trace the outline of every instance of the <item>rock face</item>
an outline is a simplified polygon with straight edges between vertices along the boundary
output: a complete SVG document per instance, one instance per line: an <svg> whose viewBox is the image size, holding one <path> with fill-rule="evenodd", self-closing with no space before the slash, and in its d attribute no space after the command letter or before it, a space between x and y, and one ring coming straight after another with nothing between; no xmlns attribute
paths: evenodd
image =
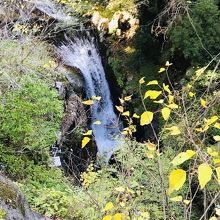
<svg viewBox="0 0 220 220"><path fill-rule="evenodd" d="M92 23L96 26L99 31L106 31L110 34L114 34L119 37L122 38L128 39L132 38L135 34L139 26L139 19L135 18L131 13L123 11L119 12L115 12L111 20L109 22L109 19L101 16L99 12L96 11L92 16L92 20L91 18Z"/></svg>
<svg viewBox="0 0 220 220"><path fill-rule="evenodd" d="M23 194L22 194L14 183L8 179L2 176L0 176L0 219L5 220L45 220L49 218L47 218L41 217L41 216L31 211L27 202Z"/></svg>

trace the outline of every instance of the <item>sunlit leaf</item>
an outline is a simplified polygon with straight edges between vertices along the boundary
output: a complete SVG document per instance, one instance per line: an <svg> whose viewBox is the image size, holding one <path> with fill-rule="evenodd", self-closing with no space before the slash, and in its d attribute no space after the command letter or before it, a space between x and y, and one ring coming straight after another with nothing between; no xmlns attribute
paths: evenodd
<svg viewBox="0 0 220 220"><path fill-rule="evenodd" d="M121 114L124 116L130 116L130 112L128 111L124 112Z"/></svg>
<svg viewBox="0 0 220 220"><path fill-rule="evenodd" d="M169 63L169 61L166 61L165 66L168 67L172 65L173 65L173 63Z"/></svg>
<svg viewBox="0 0 220 220"><path fill-rule="evenodd" d="M94 103L94 101L92 100L89 100L81 102L86 105L93 105Z"/></svg>
<svg viewBox="0 0 220 220"><path fill-rule="evenodd" d="M182 152L177 155L173 160L171 163L176 166L179 165L193 157L196 153L197 152L190 150L185 151L187 152Z"/></svg>
<svg viewBox="0 0 220 220"><path fill-rule="evenodd" d="M198 170L198 178L200 187L202 190L211 179L212 175L212 170L209 164L203 163L204 164L199 165Z"/></svg>
<svg viewBox="0 0 220 220"><path fill-rule="evenodd" d="M183 203L187 205L188 205L192 202L189 200L185 200L187 199L183 200Z"/></svg>
<svg viewBox="0 0 220 220"><path fill-rule="evenodd" d="M178 105L174 103L166 105L168 108L174 109L178 109Z"/></svg>
<svg viewBox="0 0 220 220"><path fill-rule="evenodd" d="M87 132L83 134L84 136L91 135L92 135L92 130L88 130Z"/></svg>
<svg viewBox="0 0 220 220"><path fill-rule="evenodd" d="M213 148L208 147L207 149L207 153L211 156L215 157L219 155L220 154L212 149Z"/></svg>
<svg viewBox="0 0 220 220"><path fill-rule="evenodd" d="M122 220L123 215L121 214L123 213L116 213L114 216L114 220Z"/></svg>
<svg viewBox="0 0 220 220"><path fill-rule="evenodd" d="M164 128L169 131L170 131L170 135L177 135L181 134L181 132L177 126L173 126L169 128Z"/></svg>
<svg viewBox="0 0 220 220"><path fill-rule="evenodd" d="M190 97L194 97L195 95L196 94L190 91L189 94Z"/></svg>
<svg viewBox="0 0 220 220"><path fill-rule="evenodd" d="M116 108L118 111L122 113L124 110L123 106L116 106Z"/></svg>
<svg viewBox="0 0 220 220"><path fill-rule="evenodd" d="M102 122L98 120L93 123L95 125L100 125L101 123Z"/></svg>
<svg viewBox="0 0 220 220"><path fill-rule="evenodd" d="M167 70L163 67L161 68L160 69L158 72L161 73Z"/></svg>
<svg viewBox="0 0 220 220"><path fill-rule="evenodd" d="M204 120L208 126L209 125L210 125L214 123L218 120L218 116L213 116L209 119L204 119Z"/></svg>
<svg viewBox="0 0 220 220"><path fill-rule="evenodd" d="M120 98L119 99L120 103L122 104L126 101Z"/></svg>
<svg viewBox="0 0 220 220"><path fill-rule="evenodd" d="M165 101L162 99L161 99L157 101L152 101L155 103L161 104Z"/></svg>
<svg viewBox="0 0 220 220"><path fill-rule="evenodd" d="M169 94L171 94L171 92L169 88L169 85L165 85L163 82L163 89Z"/></svg>
<svg viewBox="0 0 220 220"><path fill-rule="evenodd" d="M125 102L126 101L130 101L132 97L132 95L124 97Z"/></svg>
<svg viewBox="0 0 220 220"><path fill-rule="evenodd" d="M214 127L220 129L220 123L216 123L215 122Z"/></svg>
<svg viewBox="0 0 220 220"><path fill-rule="evenodd" d="M153 113L149 111L144 112L141 116L140 123L141 126L147 125L151 123L153 119Z"/></svg>
<svg viewBox="0 0 220 220"><path fill-rule="evenodd" d="M112 202L108 202L105 206L103 210L103 211L107 211L113 208L114 206Z"/></svg>
<svg viewBox="0 0 220 220"><path fill-rule="evenodd" d="M92 100L93 99L100 101L101 100L101 96L92 96Z"/></svg>
<svg viewBox="0 0 220 220"><path fill-rule="evenodd" d="M146 154L147 158L152 159L154 158L154 154L146 152Z"/></svg>
<svg viewBox="0 0 220 220"><path fill-rule="evenodd" d="M104 216L102 220L112 220L112 216L111 215L108 215Z"/></svg>
<svg viewBox="0 0 220 220"><path fill-rule="evenodd" d="M148 219L150 218L150 213L146 211L145 212L141 212L141 216Z"/></svg>
<svg viewBox="0 0 220 220"><path fill-rule="evenodd" d="M140 116L135 113L133 115L134 118L140 118Z"/></svg>
<svg viewBox="0 0 220 220"><path fill-rule="evenodd" d="M171 201L176 202L181 202L183 198L182 196L178 196L170 198Z"/></svg>
<svg viewBox="0 0 220 220"><path fill-rule="evenodd" d="M142 77L139 81L139 85L140 84L146 83L145 82L144 78L146 77Z"/></svg>
<svg viewBox="0 0 220 220"><path fill-rule="evenodd" d="M220 164L220 159L213 159L213 161L215 165Z"/></svg>
<svg viewBox="0 0 220 220"><path fill-rule="evenodd" d="M206 101L205 100L201 98L200 100L200 104L205 108L207 108Z"/></svg>
<svg viewBox="0 0 220 220"><path fill-rule="evenodd" d="M145 144L148 149L148 150L153 151L157 150L156 149L156 145L155 144L150 142L149 140L146 144L145 142Z"/></svg>
<svg viewBox="0 0 220 220"><path fill-rule="evenodd" d="M174 99L174 96L172 95L168 95L168 102L169 104L173 103Z"/></svg>
<svg viewBox="0 0 220 220"><path fill-rule="evenodd" d="M158 85L158 81L156 80L152 80L154 81L149 81L151 82L147 83L147 86L152 85Z"/></svg>
<svg viewBox="0 0 220 220"><path fill-rule="evenodd" d="M203 129L201 128L195 128L195 131L199 132L203 132Z"/></svg>
<svg viewBox="0 0 220 220"><path fill-rule="evenodd" d="M83 148L88 144L91 139L88 137L84 137L82 141L82 148Z"/></svg>
<svg viewBox="0 0 220 220"><path fill-rule="evenodd" d="M164 107L161 111L162 115L164 119L164 120L168 120L169 116L170 116L170 112L171 112L170 108Z"/></svg>
<svg viewBox="0 0 220 220"><path fill-rule="evenodd" d="M214 136L213 137L215 141L220 141L220 136L218 135Z"/></svg>
<svg viewBox="0 0 220 220"><path fill-rule="evenodd" d="M180 169L176 169L176 170L171 171L169 178L169 194L170 194L175 191L177 191L182 187L186 180L186 172L184 170Z"/></svg>
<svg viewBox="0 0 220 220"><path fill-rule="evenodd" d="M220 167L218 167L215 169L216 171L218 183L219 185L220 183Z"/></svg>
<svg viewBox="0 0 220 220"><path fill-rule="evenodd" d="M192 88L192 85L191 84L187 84L187 88L190 89Z"/></svg>
<svg viewBox="0 0 220 220"><path fill-rule="evenodd" d="M149 97L151 98L149 99L157 99L157 97L161 95L162 91L150 90L149 90L145 92L144 99L145 99Z"/></svg>

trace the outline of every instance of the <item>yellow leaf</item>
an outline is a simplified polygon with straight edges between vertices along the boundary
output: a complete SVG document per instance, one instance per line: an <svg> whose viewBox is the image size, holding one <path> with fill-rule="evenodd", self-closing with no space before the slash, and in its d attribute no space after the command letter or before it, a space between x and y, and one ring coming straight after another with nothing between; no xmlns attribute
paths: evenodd
<svg viewBox="0 0 220 220"><path fill-rule="evenodd" d="M181 132L177 126L173 126L169 128L164 128L169 131L170 131L170 135L177 135L181 134Z"/></svg>
<svg viewBox="0 0 220 220"><path fill-rule="evenodd" d="M148 150L153 151L157 150L156 149L156 145L155 144L150 142L149 140L146 144L145 142L145 144L148 149Z"/></svg>
<svg viewBox="0 0 220 220"><path fill-rule="evenodd" d="M212 174L212 170L209 164L204 163L200 165L199 164L198 171L198 178L201 190L202 189L203 189L207 183L211 180Z"/></svg>
<svg viewBox="0 0 220 220"><path fill-rule="evenodd" d="M146 211L147 212L141 212L141 216L145 218L150 218L150 213Z"/></svg>
<svg viewBox="0 0 220 220"><path fill-rule="evenodd" d="M181 197L183 196L178 196L170 198L171 201L176 202L181 202L183 198Z"/></svg>
<svg viewBox="0 0 220 220"><path fill-rule="evenodd" d="M166 61L165 66L169 67L169 66L173 65L173 63L169 63L169 61Z"/></svg>
<svg viewBox="0 0 220 220"><path fill-rule="evenodd" d="M191 84L187 84L187 88L191 89L192 87L192 85Z"/></svg>
<svg viewBox="0 0 220 220"><path fill-rule="evenodd" d="M207 125L211 125L212 124L218 120L218 116L214 116L209 119L204 119L204 121L205 121Z"/></svg>
<svg viewBox="0 0 220 220"><path fill-rule="evenodd" d="M169 88L169 85L165 85L163 82L163 88L167 93L171 94L171 92Z"/></svg>
<svg viewBox="0 0 220 220"><path fill-rule="evenodd" d="M217 176L218 184L220 184L220 167L218 167L217 166L216 171Z"/></svg>
<svg viewBox="0 0 220 220"><path fill-rule="evenodd" d="M147 125L151 123L153 119L153 113L149 111L144 112L141 116L140 123L141 126Z"/></svg>
<svg viewBox="0 0 220 220"><path fill-rule="evenodd" d="M114 206L112 202L108 202L105 206L103 210L103 211L107 211L113 208Z"/></svg>
<svg viewBox="0 0 220 220"><path fill-rule="evenodd" d="M194 97L195 95L196 94L190 91L189 94L190 97Z"/></svg>
<svg viewBox="0 0 220 220"><path fill-rule="evenodd" d="M167 105L166 106L172 109L178 109L178 105L174 103Z"/></svg>
<svg viewBox="0 0 220 220"><path fill-rule="evenodd" d="M199 132L203 132L203 129L201 128L195 128L195 131Z"/></svg>
<svg viewBox="0 0 220 220"><path fill-rule="evenodd" d="M132 97L132 95L124 97L125 102L126 101L130 101Z"/></svg>
<svg viewBox="0 0 220 220"><path fill-rule="evenodd" d="M205 108L207 108L206 101L205 100L201 98L200 100L200 104Z"/></svg>
<svg viewBox="0 0 220 220"><path fill-rule="evenodd" d="M93 123L95 125L100 125L101 123L102 122L98 120Z"/></svg>
<svg viewBox="0 0 220 220"><path fill-rule="evenodd" d="M155 103L161 104L165 101L162 99L161 99L157 101L152 101Z"/></svg>
<svg viewBox="0 0 220 220"><path fill-rule="evenodd" d="M135 113L133 115L134 118L140 118L140 116Z"/></svg>
<svg viewBox="0 0 220 220"><path fill-rule="evenodd" d="M209 219L210 220L218 220L216 216L215 218L214 216Z"/></svg>
<svg viewBox="0 0 220 220"><path fill-rule="evenodd" d="M92 96L92 100L93 99L100 101L101 100L101 96Z"/></svg>
<svg viewBox="0 0 220 220"><path fill-rule="evenodd" d="M124 110L123 106L116 106L116 108L118 111L122 113Z"/></svg>
<svg viewBox="0 0 220 220"><path fill-rule="evenodd" d="M147 158L152 159L154 158L154 155L151 153L146 152L146 154Z"/></svg>
<svg viewBox="0 0 220 220"><path fill-rule="evenodd" d="M84 137L82 141L82 148L83 148L88 144L91 139L88 137Z"/></svg>
<svg viewBox="0 0 220 220"><path fill-rule="evenodd" d="M175 96L169 95L168 96L168 100L169 104L173 103L174 97Z"/></svg>
<svg viewBox="0 0 220 220"><path fill-rule="evenodd" d="M125 101L123 99L119 98L120 103L123 104Z"/></svg>
<svg viewBox="0 0 220 220"><path fill-rule="evenodd" d="M83 134L84 136L88 135L92 135L92 130L88 130L87 132Z"/></svg>
<svg viewBox="0 0 220 220"><path fill-rule="evenodd" d="M102 220L112 220L112 216L111 215L108 215L104 216Z"/></svg>
<svg viewBox="0 0 220 220"><path fill-rule="evenodd" d="M120 133L124 135L129 135L129 131L125 130Z"/></svg>
<svg viewBox="0 0 220 220"><path fill-rule="evenodd" d="M81 102L86 105L90 105L94 104L94 101L92 100L89 100Z"/></svg>
<svg viewBox="0 0 220 220"><path fill-rule="evenodd" d="M213 137L215 141L220 141L220 136L218 135L214 136Z"/></svg>
<svg viewBox="0 0 220 220"><path fill-rule="evenodd" d="M158 81L156 80L152 80L154 81L149 81L151 82L147 83L147 86L152 85L158 85Z"/></svg>
<svg viewBox="0 0 220 220"><path fill-rule="evenodd" d="M189 200L185 200L187 199L183 200L183 203L187 205L189 205L191 201Z"/></svg>
<svg viewBox="0 0 220 220"><path fill-rule="evenodd" d="M168 120L168 119L170 115L171 110L169 108L165 107L161 110L162 115L164 119L164 120Z"/></svg>
<svg viewBox="0 0 220 220"><path fill-rule="evenodd" d="M129 111L127 111L121 114L124 116L130 116L130 112Z"/></svg>
<svg viewBox="0 0 220 220"><path fill-rule="evenodd" d="M146 77L142 77L139 81L139 85L140 84L146 83L145 82L144 78Z"/></svg>
<svg viewBox="0 0 220 220"><path fill-rule="evenodd" d="M186 172L184 170L180 169L176 169L176 170L171 171L169 178L169 194L170 194L175 191L177 191L182 187L186 180Z"/></svg>
<svg viewBox="0 0 220 220"><path fill-rule="evenodd" d="M220 159L213 159L214 164L217 165L215 164L220 164Z"/></svg>
<svg viewBox="0 0 220 220"><path fill-rule="evenodd" d="M196 153L197 152L190 150L185 151L187 152L182 152L177 155L173 160L171 163L176 166L179 165L193 157Z"/></svg>
<svg viewBox="0 0 220 220"><path fill-rule="evenodd" d="M216 123L215 122L214 127L220 129L220 123Z"/></svg>
<svg viewBox="0 0 220 220"><path fill-rule="evenodd" d="M120 213L116 213L114 216L114 220L122 220L122 214Z"/></svg>
<svg viewBox="0 0 220 220"><path fill-rule="evenodd" d="M166 69L162 67L163 68L159 68L161 69L157 72L161 73L165 71L166 71Z"/></svg>
<svg viewBox="0 0 220 220"><path fill-rule="evenodd" d="M158 95L159 97L160 95L162 92L163 91L150 90L146 91L146 92L144 96L144 100L145 99L149 97L151 98L149 99L157 99Z"/></svg>
<svg viewBox="0 0 220 220"><path fill-rule="evenodd" d="M213 150L212 148L208 147L207 149L207 153L212 156L214 157L218 156L218 152L214 151Z"/></svg>

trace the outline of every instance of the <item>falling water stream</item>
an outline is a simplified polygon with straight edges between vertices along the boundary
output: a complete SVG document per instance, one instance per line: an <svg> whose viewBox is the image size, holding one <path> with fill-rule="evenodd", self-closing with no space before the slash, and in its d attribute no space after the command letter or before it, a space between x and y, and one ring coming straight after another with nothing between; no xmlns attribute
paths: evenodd
<svg viewBox="0 0 220 220"><path fill-rule="evenodd" d="M88 37L83 37L77 38L73 41L67 38L65 43L59 47L58 51L63 60L66 65L79 69L83 75L85 83L85 87L86 93L88 99L92 99L93 96L100 96L101 100L96 102L90 107L91 117L91 125L98 149L99 154L104 157L105 160L109 160L109 159L119 143L116 139L120 135L121 125L119 120L113 109L113 103L111 99L111 96L108 83L105 76L105 72L102 63L98 50L96 46L95 38L86 36ZM94 124L97 120L102 122L100 124Z"/></svg>

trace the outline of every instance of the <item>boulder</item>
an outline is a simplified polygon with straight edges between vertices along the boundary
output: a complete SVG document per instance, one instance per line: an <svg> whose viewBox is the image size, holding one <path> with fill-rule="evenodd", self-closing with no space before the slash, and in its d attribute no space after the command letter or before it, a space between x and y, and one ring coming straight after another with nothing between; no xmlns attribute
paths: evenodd
<svg viewBox="0 0 220 220"><path fill-rule="evenodd" d="M43 217L38 214L33 212L30 208L23 194L14 183L5 177L1 176L0 177L0 219L3 220L45 220L49 220L49 218Z"/></svg>

